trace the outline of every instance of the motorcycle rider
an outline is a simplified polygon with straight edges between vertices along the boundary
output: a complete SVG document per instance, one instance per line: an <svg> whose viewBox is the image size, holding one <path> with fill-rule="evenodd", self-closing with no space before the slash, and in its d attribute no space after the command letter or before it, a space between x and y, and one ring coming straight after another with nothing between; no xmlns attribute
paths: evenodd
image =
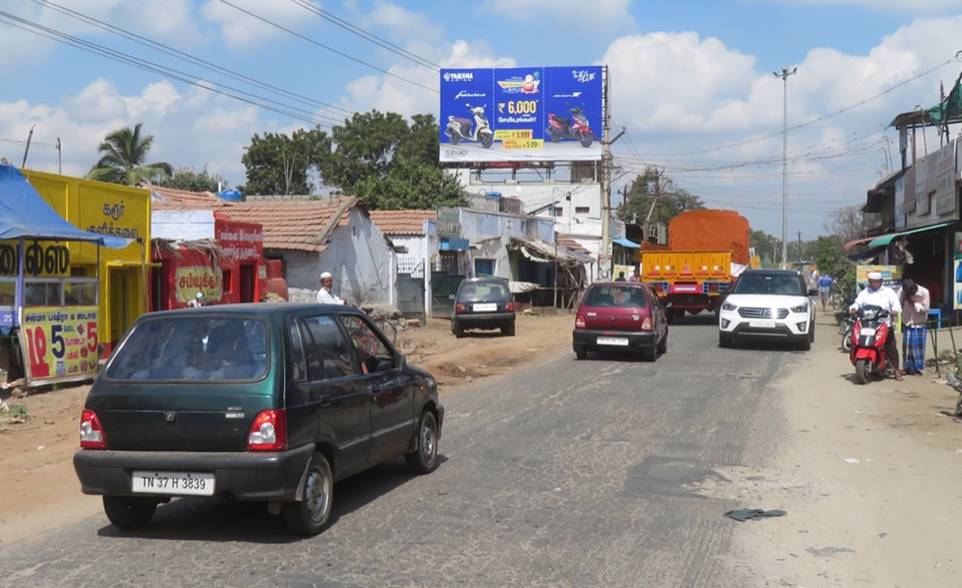
<svg viewBox="0 0 962 588"><path fill-rule="evenodd" d="M894 372L894 378L899 381L904 380L900 369L898 348L893 326L897 324L898 318L901 311L901 302L894 290L883 285L881 272L869 272L868 277L868 286L859 293L854 302L849 308L850 314L855 315L865 306L876 306L886 311L888 315L884 320L889 327L885 347L886 357Z"/></svg>

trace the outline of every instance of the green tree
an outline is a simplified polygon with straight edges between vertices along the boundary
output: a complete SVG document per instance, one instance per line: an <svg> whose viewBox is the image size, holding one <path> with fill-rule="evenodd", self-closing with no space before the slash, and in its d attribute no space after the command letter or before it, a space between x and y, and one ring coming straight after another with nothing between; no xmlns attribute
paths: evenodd
<svg viewBox="0 0 962 588"><path fill-rule="evenodd" d="M388 173L392 158L400 144L410 134L410 128L403 117L396 113L384 113L374 110L368 113L356 113L343 125L333 126L332 135L335 146L322 171L326 183L340 187L344 192L353 193L358 182L367 177L385 178Z"/></svg>
<svg viewBox="0 0 962 588"><path fill-rule="evenodd" d="M246 184L242 191L249 194L273 195L312 194L315 187L310 179L311 175L322 174L331 153L331 139L326 133L318 127L309 130L299 129L290 134L278 133L255 134L242 157L242 162L246 168Z"/></svg>
<svg viewBox="0 0 962 588"><path fill-rule="evenodd" d="M761 230L751 230L750 239L750 247L754 248L755 252L761 259L763 265L769 267L774 267L780 258L780 239Z"/></svg>
<svg viewBox="0 0 962 588"><path fill-rule="evenodd" d="M412 121L407 134L399 141L394 157L402 157L422 163L434 166L438 166L439 144L439 131L437 123L432 114L417 114L412 116Z"/></svg>
<svg viewBox="0 0 962 588"><path fill-rule="evenodd" d="M625 202L618 209L618 217L625 222L645 222L651 210L651 221L667 224L671 219L685 211L705 208L703 200L676 186L673 180L654 168L648 166L644 172L636 177L630 185Z"/></svg>
<svg viewBox="0 0 962 588"><path fill-rule="evenodd" d="M223 187L227 186L227 181L221 176L215 174L211 174L205 169L197 171L188 167L182 167L175 170L173 174L169 177L157 182L161 186L181 190L199 192L217 192L219 185Z"/></svg>
<svg viewBox="0 0 962 588"><path fill-rule="evenodd" d="M132 128L122 128L108 134L98 148L101 157L86 176L91 179L129 185L135 185L141 182L156 183L172 175L172 167L166 162L145 163L149 151L155 137L141 133L142 123L138 123Z"/></svg>
<svg viewBox="0 0 962 588"><path fill-rule="evenodd" d="M457 179L440 168L408 157L395 156L392 161L390 168L384 177L370 175L357 182L354 192L369 209L405 209L409 208L430 209L445 206L456 206L462 204L464 199L463 189Z"/></svg>

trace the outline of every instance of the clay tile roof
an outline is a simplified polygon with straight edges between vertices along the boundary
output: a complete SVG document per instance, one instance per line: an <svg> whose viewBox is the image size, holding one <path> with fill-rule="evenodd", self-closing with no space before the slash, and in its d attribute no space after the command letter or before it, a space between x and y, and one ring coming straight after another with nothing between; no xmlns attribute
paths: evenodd
<svg viewBox="0 0 962 588"><path fill-rule="evenodd" d="M274 249L321 252L327 248L327 240L333 229L348 225L350 218L349 211L358 205L354 197L337 197L314 200L296 200L284 199L243 202L231 202L219 200L212 194L180 191L163 188L151 188L154 193L153 208L159 210L211 210L222 214L231 220L262 225L264 249Z"/></svg>
<svg viewBox="0 0 962 588"><path fill-rule="evenodd" d="M569 250L574 252L588 254L590 255L590 252L578 243L575 239L559 235L555 237L558 244L563 246Z"/></svg>
<svg viewBox="0 0 962 588"><path fill-rule="evenodd" d="M427 220L437 220L437 214L435 210L413 209L411 210L379 210L370 212L371 219L385 235L391 236L408 235L424 235L423 222Z"/></svg>

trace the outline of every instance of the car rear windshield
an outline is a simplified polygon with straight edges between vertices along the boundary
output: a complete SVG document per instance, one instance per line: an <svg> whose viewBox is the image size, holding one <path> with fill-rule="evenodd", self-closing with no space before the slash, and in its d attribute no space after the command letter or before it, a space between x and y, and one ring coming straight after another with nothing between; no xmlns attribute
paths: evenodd
<svg viewBox="0 0 962 588"><path fill-rule="evenodd" d="M737 294L766 294L781 295L802 296L806 294L798 277L793 275L763 274L744 274L737 282L733 291Z"/></svg>
<svg viewBox="0 0 962 588"><path fill-rule="evenodd" d="M476 283L463 284L459 296L460 299L478 300L502 300L510 297L509 289L502 282L480 282Z"/></svg>
<svg viewBox="0 0 962 588"><path fill-rule="evenodd" d="M586 296L584 305L594 307L633 308L644 308L647 304L647 300L642 289L638 287L620 286L593 286L589 290Z"/></svg>
<svg viewBox="0 0 962 588"><path fill-rule="evenodd" d="M234 317L201 316L163 317L144 321L137 325L124 342L111 362L106 373L108 379L135 381L161 381L198 382L228 380L239 381L251 381L259 379L267 373L267 331L264 323L258 320Z"/></svg>

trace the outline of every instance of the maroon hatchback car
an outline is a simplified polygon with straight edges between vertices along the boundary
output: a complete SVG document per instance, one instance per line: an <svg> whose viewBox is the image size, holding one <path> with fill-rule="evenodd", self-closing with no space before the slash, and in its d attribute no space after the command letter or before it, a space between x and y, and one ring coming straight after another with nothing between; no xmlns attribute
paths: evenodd
<svg viewBox="0 0 962 588"><path fill-rule="evenodd" d="M645 284L626 282L604 282L591 285L584 296L577 312L573 340L573 349L579 359L585 359L589 351L638 352L645 361L654 361L659 353L667 352L668 332L668 322L665 310L654 293Z"/></svg>

